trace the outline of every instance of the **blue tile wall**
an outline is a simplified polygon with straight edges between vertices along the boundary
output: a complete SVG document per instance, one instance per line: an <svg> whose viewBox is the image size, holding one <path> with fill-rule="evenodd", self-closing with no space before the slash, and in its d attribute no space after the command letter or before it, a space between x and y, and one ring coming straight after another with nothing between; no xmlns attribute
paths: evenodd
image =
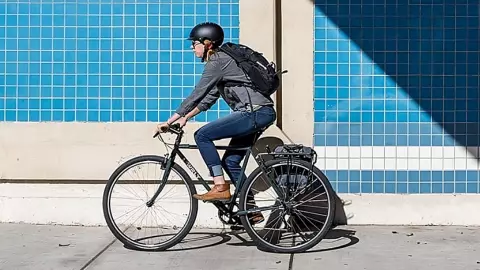
<svg viewBox="0 0 480 270"><path fill-rule="evenodd" d="M368 171L352 170L325 170L324 173L332 183L335 190L340 193L378 193L401 194L448 193L462 193L475 194L480 193L479 170L471 170L453 171L449 170L445 171L434 170L430 171L418 171L372 170Z"/></svg>
<svg viewBox="0 0 480 270"><path fill-rule="evenodd" d="M202 71L204 65L195 58L189 47L190 43L186 39L190 29L199 22L210 21L219 23L224 27L227 41L239 42L239 9L238 0L218 0L114 1L38 1L8 1L0 4L0 99L0 121L103 121L162 121L167 119L192 90ZM221 99L209 112L200 114L196 117L196 121L210 121L230 112L228 107Z"/></svg>
<svg viewBox="0 0 480 270"><path fill-rule="evenodd" d="M315 1L315 50L314 54L315 84L314 96L315 124L315 146L455 146L479 146L480 121L480 49L480 27L478 2L471 0L464 1L440 0L410 1L387 0L376 4L374 0L360 0L356 1L337 0L333 1Z"/></svg>
<svg viewBox="0 0 480 270"><path fill-rule="evenodd" d="M386 0L381 2L370 0L349 1L345 0L323 1L315 0L314 37L314 144L318 147L396 147L411 148L419 146L446 149L463 147L472 154L473 158L447 151L451 156L436 156L431 159L432 168L424 168L391 170L375 168L371 169L335 169L335 165L327 166L324 170L338 192L353 193L480 193L480 179L478 171L478 148L480 144L480 26L478 1L435 0L413 1ZM467 169L462 165L456 170L441 170L442 162L447 159L455 161L455 167L468 161ZM399 159L420 162L418 157L385 159L385 167L395 168Z"/></svg>

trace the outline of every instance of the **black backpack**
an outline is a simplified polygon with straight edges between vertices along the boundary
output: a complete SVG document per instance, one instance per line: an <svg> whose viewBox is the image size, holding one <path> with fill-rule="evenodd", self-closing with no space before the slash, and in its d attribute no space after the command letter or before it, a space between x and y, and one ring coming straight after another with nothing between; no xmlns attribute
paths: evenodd
<svg viewBox="0 0 480 270"><path fill-rule="evenodd" d="M269 96L275 92L280 85L279 73L276 69L275 63L269 61L260 53L242 44L237 44L228 42L220 45L220 51L224 52L234 59L238 65L244 72L251 83L249 86L266 96ZM229 82L224 85L227 86L243 85L235 82ZM287 72L285 70L282 74Z"/></svg>

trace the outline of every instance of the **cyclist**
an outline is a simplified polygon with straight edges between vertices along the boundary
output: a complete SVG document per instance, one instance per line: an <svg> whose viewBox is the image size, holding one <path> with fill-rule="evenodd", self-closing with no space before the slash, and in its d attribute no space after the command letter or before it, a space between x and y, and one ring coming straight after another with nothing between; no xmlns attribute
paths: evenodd
<svg viewBox="0 0 480 270"><path fill-rule="evenodd" d="M208 123L197 130L194 134L194 138L204 161L213 179L214 185L210 191L204 194L194 194L194 198L205 201L222 200L227 200L231 199L230 187L225 180L222 167L234 182L239 179L241 168L240 163L246 153L245 151L226 151L221 160L213 141L231 137L230 146L252 146L255 133L272 124L276 119L276 113L273 107L273 100L269 97L255 91L246 85L226 86L226 82L249 83L248 79L243 71L230 56L218 49L224 40L224 31L220 25L209 22L197 24L191 31L188 40L192 41L191 47L196 57L200 58L205 65L201 78L190 95L185 98L175 113L166 122L157 125L157 131L162 132L176 121L182 127L193 117L199 113L208 110L217 100L221 96L233 111L229 115ZM253 222L259 222L263 220L263 215L252 215ZM241 176L245 179L245 175Z"/></svg>

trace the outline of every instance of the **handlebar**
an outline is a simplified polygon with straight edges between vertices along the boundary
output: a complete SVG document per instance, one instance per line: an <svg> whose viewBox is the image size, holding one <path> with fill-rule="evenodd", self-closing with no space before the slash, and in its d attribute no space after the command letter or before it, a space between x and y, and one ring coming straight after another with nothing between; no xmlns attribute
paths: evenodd
<svg viewBox="0 0 480 270"><path fill-rule="evenodd" d="M181 134L184 131L180 128L180 124L176 123L164 128L162 128L161 132L170 132L177 135ZM160 134L158 131L154 134L153 138L155 138Z"/></svg>

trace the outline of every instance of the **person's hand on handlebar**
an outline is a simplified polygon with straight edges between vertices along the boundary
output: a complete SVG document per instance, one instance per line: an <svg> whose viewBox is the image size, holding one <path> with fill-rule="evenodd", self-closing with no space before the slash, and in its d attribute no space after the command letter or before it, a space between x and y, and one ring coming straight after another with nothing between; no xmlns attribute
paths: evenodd
<svg viewBox="0 0 480 270"><path fill-rule="evenodd" d="M171 124L167 123L169 122L163 122L165 123L158 124L156 129L155 132L162 133L163 133L168 131ZM183 128L186 124L188 120L184 117L182 117L177 120L177 121L174 122L180 126L177 128Z"/></svg>
<svg viewBox="0 0 480 270"><path fill-rule="evenodd" d="M179 128L183 128L186 124L188 120L186 117L182 117L180 118L175 122L178 123L180 125Z"/></svg>
<svg viewBox="0 0 480 270"><path fill-rule="evenodd" d="M155 133L163 133L167 131L168 131L170 125L166 122L158 124L156 128Z"/></svg>

